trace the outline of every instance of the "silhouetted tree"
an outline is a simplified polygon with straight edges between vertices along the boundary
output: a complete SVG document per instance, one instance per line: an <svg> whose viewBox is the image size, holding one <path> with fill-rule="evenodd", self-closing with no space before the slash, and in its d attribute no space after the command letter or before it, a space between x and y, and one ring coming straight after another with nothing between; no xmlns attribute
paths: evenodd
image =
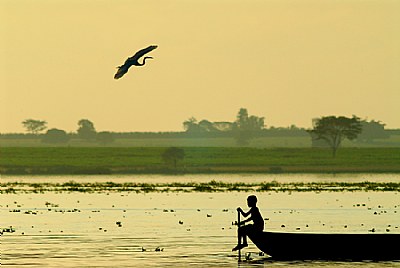
<svg viewBox="0 0 400 268"><path fill-rule="evenodd" d="M178 161L183 160L185 155L184 152L185 151L181 148L173 147L169 147L163 152L161 156L163 160L166 164L172 164L175 170L176 168L177 170L177 165Z"/></svg>
<svg viewBox="0 0 400 268"><path fill-rule="evenodd" d="M318 140L324 140L332 150L333 157L335 157L337 151L341 144L342 140L346 138L350 140L354 140L361 133L362 129L360 118L354 116L351 118L340 116L339 117L333 116L327 116L315 120L313 129L308 131L312 137Z"/></svg>
<svg viewBox="0 0 400 268"><path fill-rule="evenodd" d="M27 131L33 134L37 134L41 131L45 130L47 127L47 122L45 121L36 120L32 119L28 119L22 122L22 123L24 127L25 127Z"/></svg>
<svg viewBox="0 0 400 268"><path fill-rule="evenodd" d="M199 129L199 125L197 123L197 119L193 117L190 117L189 119L183 122L183 124L185 131L190 132L197 132Z"/></svg>
<svg viewBox="0 0 400 268"><path fill-rule="evenodd" d="M113 142L114 142L115 139L113 134L112 132L104 131L102 132L98 132L96 138L97 141L103 144L109 144Z"/></svg>
<svg viewBox="0 0 400 268"><path fill-rule="evenodd" d="M243 146L248 144L251 139L254 138L255 134L260 131L264 128L264 117L249 116L247 109L241 108L238 113L236 120L233 125L234 136L238 144Z"/></svg>
<svg viewBox="0 0 400 268"><path fill-rule="evenodd" d="M79 127L77 131L79 137L86 140L94 140L96 137L96 131L94 127L94 125L90 120L86 119L81 119L78 123Z"/></svg>
<svg viewBox="0 0 400 268"><path fill-rule="evenodd" d="M55 144L66 143L68 142L70 138L64 130L53 128L54 129L50 129L43 135L42 140L42 142L47 143L51 143Z"/></svg>

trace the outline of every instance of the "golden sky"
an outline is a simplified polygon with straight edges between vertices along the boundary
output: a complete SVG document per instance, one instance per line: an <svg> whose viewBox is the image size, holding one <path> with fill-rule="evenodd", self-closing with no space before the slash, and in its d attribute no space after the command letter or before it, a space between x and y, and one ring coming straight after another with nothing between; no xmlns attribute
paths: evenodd
<svg viewBox="0 0 400 268"><path fill-rule="evenodd" d="M0 58L0 97L1 117L0 132L23 132L22 121L29 118L48 121L48 128L58 128L68 131L76 131L78 121L84 118L92 121L98 131L183 131L182 122L192 116L213 121L234 121L239 108L247 108L250 114L265 117L266 126L288 126L292 124L302 127L311 127L312 118L330 115L356 116L383 121L390 128L400 128L400 1L378 0L373 1L363 0L247 0L115 0L111 1L91 0L3 0L0 4ZM121 80L113 80L115 68L140 49L153 44L160 46L150 54L155 58L142 67L133 67Z"/></svg>

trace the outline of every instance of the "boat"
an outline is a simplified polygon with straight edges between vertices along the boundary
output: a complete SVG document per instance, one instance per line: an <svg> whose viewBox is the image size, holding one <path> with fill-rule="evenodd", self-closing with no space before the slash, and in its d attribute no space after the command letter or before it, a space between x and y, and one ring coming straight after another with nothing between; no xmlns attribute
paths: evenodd
<svg viewBox="0 0 400 268"><path fill-rule="evenodd" d="M370 260L375 261L400 260L400 251L399 247L400 241L400 234L394 233L324 233L290 232L270 232L266 231L261 233L249 233L248 236L253 243L262 251L271 257L272 260L330 260L357 261Z"/></svg>

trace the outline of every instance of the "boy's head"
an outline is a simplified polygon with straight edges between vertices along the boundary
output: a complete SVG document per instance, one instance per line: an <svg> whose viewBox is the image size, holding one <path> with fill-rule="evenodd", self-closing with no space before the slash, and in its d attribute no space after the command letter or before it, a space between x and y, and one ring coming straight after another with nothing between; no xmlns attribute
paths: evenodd
<svg viewBox="0 0 400 268"><path fill-rule="evenodd" d="M249 197L248 195L247 202L249 207L255 207L257 202L257 197L254 195L250 195Z"/></svg>

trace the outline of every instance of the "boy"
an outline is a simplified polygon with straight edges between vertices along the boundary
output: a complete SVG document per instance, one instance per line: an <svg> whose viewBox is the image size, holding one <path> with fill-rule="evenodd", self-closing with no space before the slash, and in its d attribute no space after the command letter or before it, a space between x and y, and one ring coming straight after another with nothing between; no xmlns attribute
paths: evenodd
<svg viewBox="0 0 400 268"><path fill-rule="evenodd" d="M231 250L234 251L239 250L243 248L248 246L247 241L247 234L250 232L255 233L262 232L264 228L264 221L258 208L256 205L257 201L257 197L254 195L250 195L247 199L247 203L250 208L249 212L244 212L240 207L236 209L245 217L251 215L249 218L239 222L234 223L239 226L238 231L238 245ZM253 224L244 225L244 223L248 222L253 220ZM243 243L240 242L243 238Z"/></svg>

